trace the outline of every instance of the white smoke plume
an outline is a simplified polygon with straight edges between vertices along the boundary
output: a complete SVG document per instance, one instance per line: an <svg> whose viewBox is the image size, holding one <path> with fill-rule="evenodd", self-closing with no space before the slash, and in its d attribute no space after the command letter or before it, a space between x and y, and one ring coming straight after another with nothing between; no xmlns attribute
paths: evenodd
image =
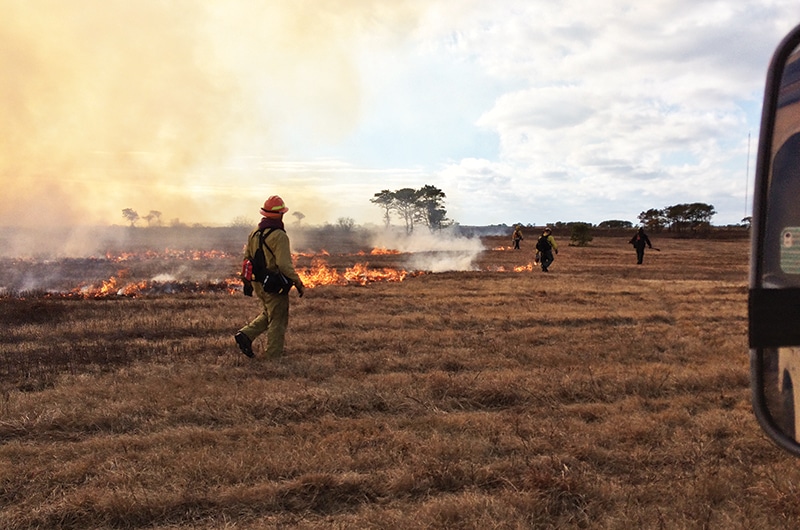
<svg viewBox="0 0 800 530"><path fill-rule="evenodd" d="M372 247L391 249L410 254L407 265L410 269L434 272L461 271L477 270L476 259L486 249L479 238L468 238L457 235L452 230L448 229L432 232L424 228L419 228L407 235L404 230L383 230L373 233Z"/></svg>

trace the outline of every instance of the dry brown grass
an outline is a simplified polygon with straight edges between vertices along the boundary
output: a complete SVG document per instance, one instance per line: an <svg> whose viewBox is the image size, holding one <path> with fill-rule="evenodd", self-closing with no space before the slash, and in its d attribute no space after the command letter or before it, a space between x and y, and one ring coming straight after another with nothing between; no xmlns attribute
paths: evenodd
<svg viewBox="0 0 800 530"><path fill-rule="evenodd" d="M232 333L258 311L252 299L221 294L168 296L140 299L70 300L40 298L0 300L3 326L0 377L0 527L7 529L52 528L475 528L788 528L800 521L798 464L770 443L758 428L749 404L746 307L747 241L657 240L661 253L649 252L642 267L623 238L596 238L588 248L563 248L550 272L451 272L362 287L317 287L293 302L286 357L278 362L245 359L234 346ZM527 264L532 257L525 240L522 251L490 251L481 256L481 268L493 270ZM508 244L502 237L487 246Z"/></svg>

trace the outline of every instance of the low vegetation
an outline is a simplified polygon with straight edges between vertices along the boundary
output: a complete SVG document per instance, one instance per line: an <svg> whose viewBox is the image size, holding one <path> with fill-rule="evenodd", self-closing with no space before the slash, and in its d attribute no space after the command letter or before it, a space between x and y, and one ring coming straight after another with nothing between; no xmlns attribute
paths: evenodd
<svg viewBox="0 0 800 530"><path fill-rule="evenodd" d="M293 294L286 356L278 362L244 358L233 343L233 332L258 313L254 299L216 292L80 300L46 296L0 298L0 391L0 527L5 529L180 528L505 528L781 528L800 522L797 464L763 436L750 407L747 346L747 240L657 240L640 267L626 238L595 237L589 246L563 246L550 272L512 270L532 263L534 236L527 237L519 251L509 250L507 237L489 239L475 271L418 275L399 283L315 287L300 300ZM236 257L217 266L237 269Z"/></svg>

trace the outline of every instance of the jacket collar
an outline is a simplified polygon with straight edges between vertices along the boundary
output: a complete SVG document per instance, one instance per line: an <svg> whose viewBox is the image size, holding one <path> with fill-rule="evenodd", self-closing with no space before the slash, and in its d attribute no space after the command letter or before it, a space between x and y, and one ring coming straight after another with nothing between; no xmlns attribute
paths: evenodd
<svg viewBox="0 0 800 530"><path fill-rule="evenodd" d="M281 217L275 218L263 217L258 225L258 229L261 230L271 228L275 228L284 229L284 224Z"/></svg>

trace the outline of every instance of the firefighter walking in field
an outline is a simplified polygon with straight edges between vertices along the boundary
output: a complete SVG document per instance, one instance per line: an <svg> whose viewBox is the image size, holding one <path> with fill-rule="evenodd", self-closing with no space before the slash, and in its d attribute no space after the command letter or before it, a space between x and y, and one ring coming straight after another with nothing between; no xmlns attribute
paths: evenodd
<svg viewBox="0 0 800 530"><path fill-rule="evenodd" d="M646 246L652 249L653 248L651 242L649 238L641 227L640 227L629 243L633 245L636 251L637 257L637 264L643 264L643 260Z"/></svg>
<svg viewBox="0 0 800 530"><path fill-rule="evenodd" d="M536 249L539 256L539 260L543 272L549 272L549 267L555 259L553 253L558 254L558 248L552 233L551 228L546 227L536 243Z"/></svg>
<svg viewBox="0 0 800 530"><path fill-rule="evenodd" d="M244 276L244 294L251 297L254 292L262 304L262 312L253 320L235 334L235 340L241 351L248 357L254 357L252 343L257 337L266 332L267 338L265 353L266 358L277 358L282 356L289 316L289 291L293 284L301 298L304 293L304 285L295 270L292 263L289 239L284 229L283 215L288 209L281 198L275 195L268 198L260 211L262 218L257 227L249 235L244 256L246 266L249 261L255 271L264 266L270 274L280 273L291 283L281 292L266 292L262 284L263 278L254 275L251 282ZM266 263L256 263L257 257Z"/></svg>
<svg viewBox="0 0 800 530"><path fill-rule="evenodd" d="M520 249L520 243L523 239L522 230L522 225L516 225L512 237L513 249Z"/></svg>

